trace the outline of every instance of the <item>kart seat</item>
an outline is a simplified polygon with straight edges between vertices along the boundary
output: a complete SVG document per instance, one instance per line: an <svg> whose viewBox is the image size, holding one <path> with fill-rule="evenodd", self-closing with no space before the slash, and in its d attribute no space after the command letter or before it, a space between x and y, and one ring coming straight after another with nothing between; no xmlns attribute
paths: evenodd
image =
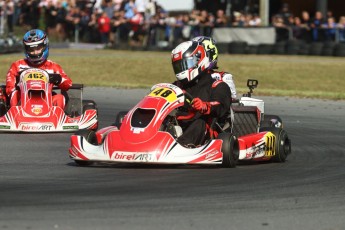
<svg viewBox="0 0 345 230"><path fill-rule="evenodd" d="M33 102L37 101L41 101L41 100L45 102L47 104L45 92L42 90L30 90L28 93L28 98Z"/></svg>
<svg viewBox="0 0 345 230"><path fill-rule="evenodd" d="M257 107L255 106L249 106L233 105L231 108L233 112L232 127L232 133L233 133L238 136L241 136L257 132L259 127L259 123Z"/></svg>
<svg viewBox="0 0 345 230"><path fill-rule="evenodd" d="M32 99L30 98L35 98L40 97L38 98L44 99L45 97L44 91L42 90L29 90L28 95L29 98Z"/></svg>

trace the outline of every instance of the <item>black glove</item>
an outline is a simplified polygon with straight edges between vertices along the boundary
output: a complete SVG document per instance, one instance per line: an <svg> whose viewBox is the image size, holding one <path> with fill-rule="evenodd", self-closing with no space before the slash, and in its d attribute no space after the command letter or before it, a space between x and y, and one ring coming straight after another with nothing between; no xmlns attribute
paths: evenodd
<svg viewBox="0 0 345 230"><path fill-rule="evenodd" d="M61 83L62 79L61 75L59 74L49 74L49 82L57 86Z"/></svg>

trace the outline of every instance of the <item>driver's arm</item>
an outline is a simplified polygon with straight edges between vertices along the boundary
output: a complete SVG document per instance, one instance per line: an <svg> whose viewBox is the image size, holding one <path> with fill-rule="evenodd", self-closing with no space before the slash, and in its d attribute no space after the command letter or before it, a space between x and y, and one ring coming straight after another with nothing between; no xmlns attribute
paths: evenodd
<svg viewBox="0 0 345 230"><path fill-rule="evenodd" d="M16 83L16 77L18 74L18 66L16 62L14 62L11 66L6 76L6 93L10 98L10 96L15 89Z"/></svg>
<svg viewBox="0 0 345 230"><path fill-rule="evenodd" d="M231 101L231 92L229 87L226 83L221 81L216 81L218 82L213 83L212 88L210 104L211 105L210 112L212 116L220 118L224 116L230 111Z"/></svg>
<svg viewBox="0 0 345 230"><path fill-rule="evenodd" d="M63 70L60 65L59 65L55 63L54 68L54 72L58 74L60 74L61 78L61 81L58 86L61 90L67 91L72 85L72 81L68 76Z"/></svg>

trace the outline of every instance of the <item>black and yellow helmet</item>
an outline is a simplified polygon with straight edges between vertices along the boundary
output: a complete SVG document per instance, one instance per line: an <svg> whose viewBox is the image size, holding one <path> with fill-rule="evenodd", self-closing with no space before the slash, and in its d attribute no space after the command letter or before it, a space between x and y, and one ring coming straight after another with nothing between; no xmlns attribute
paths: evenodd
<svg viewBox="0 0 345 230"><path fill-rule="evenodd" d="M208 68L211 69L217 68L218 54L218 49L217 49L215 40L213 38L204 36L200 36L193 38L192 41L196 41L202 43L207 53L207 55L209 58L210 64Z"/></svg>

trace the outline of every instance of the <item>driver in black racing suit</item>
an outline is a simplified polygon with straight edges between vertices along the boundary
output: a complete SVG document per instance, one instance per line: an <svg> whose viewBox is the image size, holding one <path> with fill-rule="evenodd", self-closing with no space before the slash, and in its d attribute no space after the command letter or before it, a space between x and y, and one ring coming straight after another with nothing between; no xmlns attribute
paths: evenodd
<svg viewBox="0 0 345 230"><path fill-rule="evenodd" d="M182 145L186 147L196 147L203 144L208 139L212 136L218 136L211 128L211 124L214 118L218 120L224 118L229 114L231 102L231 92L229 86L224 82L220 80L219 81L212 78L209 68L210 64L209 58L202 43L195 41L188 41L180 44L172 51L172 64L177 80L173 83L188 93L193 96L192 107L186 115L181 115L177 117L184 133L176 140Z"/></svg>

